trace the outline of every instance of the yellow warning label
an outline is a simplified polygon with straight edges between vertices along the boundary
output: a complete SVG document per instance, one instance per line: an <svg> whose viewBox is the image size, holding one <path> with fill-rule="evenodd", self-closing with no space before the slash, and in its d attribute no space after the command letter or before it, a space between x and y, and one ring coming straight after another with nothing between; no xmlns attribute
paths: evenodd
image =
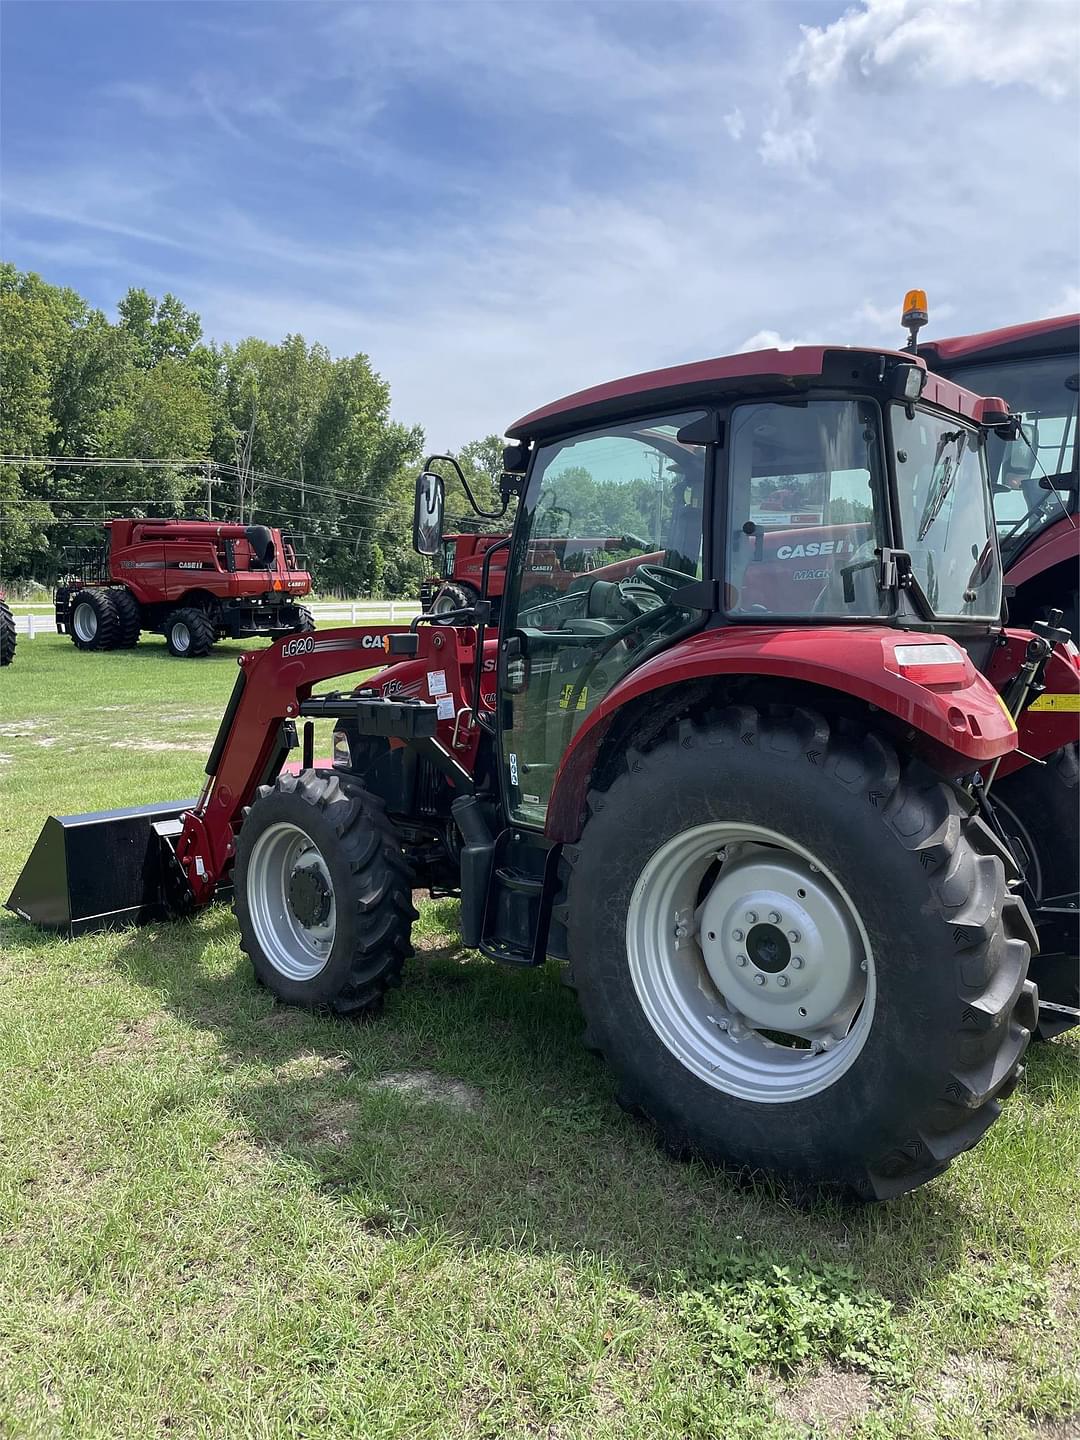
<svg viewBox="0 0 1080 1440"><path fill-rule="evenodd" d="M565 710L569 708L575 687L572 683L568 683L563 686L558 707ZM587 685L581 691L577 699L575 709L581 711L586 708L588 692Z"/></svg>
<svg viewBox="0 0 1080 1440"><path fill-rule="evenodd" d="M1080 693L1064 694L1044 693L1033 702L1028 708L1031 712L1042 711L1047 711L1063 713L1068 712L1080 712Z"/></svg>

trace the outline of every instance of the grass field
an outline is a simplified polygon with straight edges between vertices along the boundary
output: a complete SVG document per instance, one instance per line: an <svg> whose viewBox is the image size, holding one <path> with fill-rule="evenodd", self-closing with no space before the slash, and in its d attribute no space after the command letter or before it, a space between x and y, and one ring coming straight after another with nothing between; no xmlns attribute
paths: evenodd
<svg viewBox="0 0 1080 1440"><path fill-rule="evenodd" d="M938 1182L886 1207L798 1212L765 1188L744 1189L705 1167L674 1164L616 1107L609 1075L581 1049L575 1004L556 970L506 971L454 947L451 903L424 904L416 958L378 1023L355 1026L282 1008L254 984L228 909L218 906L191 922L61 943L6 917L0 924L0 1426L11 1436L491 1437L735 1437L1065 1437L1079 1434L1080 1269L1077 1242L1080 1069L1075 1041L1039 1047L997 1127ZM129 654L78 655L66 639L37 637L0 676L0 887L5 897L45 815L194 795L241 647L223 644L208 661L171 662L157 640Z"/></svg>

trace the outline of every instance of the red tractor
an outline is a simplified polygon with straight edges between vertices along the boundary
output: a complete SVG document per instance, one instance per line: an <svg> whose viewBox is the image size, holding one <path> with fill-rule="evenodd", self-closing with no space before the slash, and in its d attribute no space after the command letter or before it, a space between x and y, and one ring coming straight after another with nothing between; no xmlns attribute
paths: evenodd
<svg viewBox="0 0 1080 1440"><path fill-rule="evenodd" d="M1043 616L1052 605L1060 605L1075 640L1079 642L1078 587L1080 580L1080 519L1078 515L1078 390L1080 386L1080 314L1046 319L987 332L921 343L919 352L933 369L976 391L1004 395L1023 427L1013 438L993 437L989 453L997 524L1012 618L1023 625Z"/></svg>
<svg viewBox="0 0 1080 1440"><path fill-rule="evenodd" d="M16 636L15 621L4 591L0 589L0 666L6 666L12 663L15 654L16 644Z"/></svg>
<svg viewBox="0 0 1080 1440"><path fill-rule="evenodd" d="M1076 956L1075 899L1034 903L1020 851L996 816L997 786L1076 741L1076 713L1051 701L1080 694L1080 656L1053 619L1023 631L1002 625L1002 576L985 455L987 437L1011 421L1005 406L930 373L913 353L819 346L727 357L631 377L556 401L514 424L505 456L504 511L518 497L499 629L483 596L464 613L287 637L241 661L198 800L48 822L7 904L22 917L69 934L192 912L230 886L242 945L258 979L283 1001L351 1016L377 1011L410 957L414 887L449 889L461 896L461 942L512 966L565 960L586 1021L586 1042L613 1066L624 1105L649 1117L668 1146L754 1174L881 1199L918 1187L982 1137L1017 1081L1040 1004L1028 967L1042 934L1059 927ZM597 484L621 488L621 517L637 555L581 564L564 592L546 597L552 534L586 533ZM790 561L754 517L762 496L812 483L820 523L800 525L792 542L830 558L793 604ZM439 554L446 481L429 465L417 480L413 541L421 555ZM314 724L335 726L333 767L315 767ZM331 685L385 652L385 664L358 690ZM1075 1022L1050 973L1050 1018Z"/></svg>
<svg viewBox="0 0 1080 1440"><path fill-rule="evenodd" d="M315 629L311 611L296 602L311 591L311 574L298 567L293 548L274 527L195 521L142 519L107 521L105 547L73 556L69 571L55 593L56 627L84 651L133 648L143 629L164 633L170 654L183 659L206 656L217 639L280 635Z"/></svg>

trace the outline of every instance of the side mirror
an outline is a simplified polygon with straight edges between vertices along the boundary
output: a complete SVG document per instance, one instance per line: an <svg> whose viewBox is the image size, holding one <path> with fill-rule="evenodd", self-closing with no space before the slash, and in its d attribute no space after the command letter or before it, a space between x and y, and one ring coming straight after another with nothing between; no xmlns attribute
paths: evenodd
<svg viewBox="0 0 1080 1440"><path fill-rule="evenodd" d="M416 482L413 521L413 547L419 555L434 556L439 552L442 539L444 504L444 483L441 477L430 471L422 471L418 476Z"/></svg>

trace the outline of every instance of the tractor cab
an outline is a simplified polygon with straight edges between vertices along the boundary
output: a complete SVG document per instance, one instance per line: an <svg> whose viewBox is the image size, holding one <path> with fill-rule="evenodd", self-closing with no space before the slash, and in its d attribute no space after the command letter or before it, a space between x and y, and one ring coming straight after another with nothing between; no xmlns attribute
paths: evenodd
<svg viewBox="0 0 1080 1440"><path fill-rule="evenodd" d="M575 736L635 670L699 630L725 631L733 641L746 628L804 628L827 635L836 628L872 626L953 636L982 657L1002 606L1002 581L986 461L987 435L1009 418L1004 403L979 397L933 375L910 354L808 347L740 356L631 379L567 399L523 419L509 430L525 472L513 480L521 495L501 623L501 744L509 815L517 825L545 827L554 783ZM417 502L429 528L417 538L436 549L441 536L424 495L439 488L429 474ZM551 599L550 555L556 543L572 579L564 591ZM573 535L620 534L619 549L574 549ZM963 659L955 647L938 646L941 656Z"/></svg>

